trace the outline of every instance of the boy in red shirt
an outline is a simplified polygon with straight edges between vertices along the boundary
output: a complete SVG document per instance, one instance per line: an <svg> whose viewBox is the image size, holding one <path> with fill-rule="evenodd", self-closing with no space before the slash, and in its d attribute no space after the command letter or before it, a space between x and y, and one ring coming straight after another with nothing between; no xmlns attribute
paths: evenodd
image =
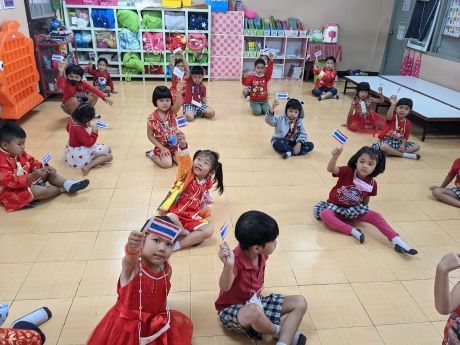
<svg viewBox="0 0 460 345"><path fill-rule="evenodd" d="M317 97L319 101L326 99L333 98L338 99L337 89L334 87L334 83L337 73L335 69L336 59L332 56L326 57L326 65L324 68L319 66L318 61L316 59L313 71L314 75L317 75L317 78L315 82L315 87L312 91L312 94Z"/></svg>
<svg viewBox="0 0 460 345"><path fill-rule="evenodd" d="M278 339L276 345L306 345L306 337L297 331L308 306L303 296L284 296L280 294L271 294L265 297L260 296L264 283L265 265L269 255L273 253L276 248L276 240L279 234L278 224L271 216L259 211L247 211L240 216L235 227L235 236L240 244L232 251L226 242L221 245L218 256L224 265L219 281L220 293L215 303L221 324L228 329L240 333L244 333L257 342L264 335ZM281 319L282 315L287 315L282 324Z"/></svg>
<svg viewBox="0 0 460 345"><path fill-rule="evenodd" d="M402 98L398 101L396 96L391 96L390 99L391 104L388 110L386 118L386 125L378 137L379 141L371 146L372 147L383 152L387 155L419 160L421 155L414 153L420 150L420 146L414 142L408 141L411 131L411 122L407 118L413 106L413 101L408 98Z"/></svg>
<svg viewBox="0 0 460 345"><path fill-rule="evenodd" d="M250 105L253 115L264 115L271 109L268 100L268 83L271 78L273 70L273 57L270 53L268 63L266 64L265 60L261 58L257 59L254 64L255 66L255 73L243 73L242 84L250 88L249 93L250 101Z"/></svg>
<svg viewBox="0 0 460 345"><path fill-rule="evenodd" d="M61 62L58 67L59 73L57 80L57 87L63 90L63 95L61 107L64 112L69 115L72 115L75 110L86 97L93 108L97 101L98 97L104 100L107 104L112 105L113 103L109 97L101 91L87 82L83 80L84 70L81 66L72 64L67 66ZM100 115L95 117L100 119ZM63 76L65 71L65 77Z"/></svg>
<svg viewBox="0 0 460 345"><path fill-rule="evenodd" d="M191 76L186 76L185 96L183 102L183 112L188 122L189 121L192 121L197 117L213 118L215 114L215 111L207 105L206 94L206 86L203 84L204 72L203 68L199 66L193 66L190 72Z"/></svg>
<svg viewBox="0 0 460 345"><path fill-rule="evenodd" d="M457 158L454 162L451 168L440 187L434 186L430 186L433 196L438 200L453 206L460 207L460 158ZM446 188L449 184L455 177L455 181L454 183L455 187L451 188Z"/></svg>
<svg viewBox="0 0 460 345"><path fill-rule="evenodd" d="M93 85L96 87L108 96L110 96L110 93L117 94L118 92L114 90L113 82L110 75L107 70L108 63L107 59L103 58L99 58L97 62L97 69L93 69L92 61L90 61L89 65L86 71L93 77Z"/></svg>

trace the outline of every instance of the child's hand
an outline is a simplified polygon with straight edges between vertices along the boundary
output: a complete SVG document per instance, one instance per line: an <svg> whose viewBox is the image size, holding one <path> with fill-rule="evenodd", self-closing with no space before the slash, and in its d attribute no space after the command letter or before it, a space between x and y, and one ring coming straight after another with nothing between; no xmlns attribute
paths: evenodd
<svg viewBox="0 0 460 345"><path fill-rule="evenodd" d="M279 104L279 101L276 99L275 99L272 104L272 109L271 109L272 111L272 113Z"/></svg>
<svg viewBox="0 0 460 345"><path fill-rule="evenodd" d="M128 245L130 248L132 253L136 252L143 247L143 243L145 238L144 234L140 231L134 230L129 234L128 241Z"/></svg>
<svg viewBox="0 0 460 345"><path fill-rule="evenodd" d="M64 74L65 69L67 65L67 63L64 59L64 61L60 61L58 64L58 70L60 74Z"/></svg>
<svg viewBox="0 0 460 345"><path fill-rule="evenodd" d="M381 93L383 92L383 87L381 86L378 87L378 92Z"/></svg>
<svg viewBox="0 0 460 345"><path fill-rule="evenodd" d="M343 147L337 147L333 149L331 153L333 157L339 157L341 154L343 150Z"/></svg>
<svg viewBox="0 0 460 345"><path fill-rule="evenodd" d="M167 148L163 146L160 149L161 153L160 151L160 157L166 157L171 155L171 154L168 148Z"/></svg>
<svg viewBox="0 0 460 345"><path fill-rule="evenodd" d="M293 150L294 155L298 155L300 153L301 147L301 142L297 142L294 147Z"/></svg>
<svg viewBox="0 0 460 345"><path fill-rule="evenodd" d="M273 53L270 52L268 56L269 60L272 61L273 61L275 57Z"/></svg>
<svg viewBox="0 0 460 345"><path fill-rule="evenodd" d="M226 265L233 266L234 264L234 254L232 250L230 248L227 242L223 242L220 246L219 252L218 255L220 260Z"/></svg>
<svg viewBox="0 0 460 345"><path fill-rule="evenodd" d="M31 172L28 176L28 182L31 183L38 181L38 180L46 177L47 175L47 171L43 168L39 169L37 169Z"/></svg>
<svg viewBox="0 0 460 345"><path fill-rule="evenodd" d="M450 253L446 255L445 255L437 265L437 269L447 273L456 269L460 268L460 255L457 253Z"/></svg>
<svg viewBox="0 0 460 345"><path fill-rule="evenodd" d="M182 93L183 89L184 91L185 84L184 80L180 80L177 85L176 89L178 94L181 93Z"/></svg>
<svg viewBox="0 0 460 345"><path fill-rule="evenodd" d="M113 101L108 97L106 97L105 99L104 97L104 102L108 104L109 106L113 105Z"/></svg>
<svg viewBox="0 0 460 345"><path fill-rule="evenodd" d="M176 135L179 148L183 149L187 148L187 143L185 135L182 131L177 131Z"/></svg>
<svg viewBox="0 0 460 345"><path fill-rule="evenodd" d="M98 127L94 125L91 125L92 133L93 133L97 134L98 132Z"/></svg>
<svg viewBox="0 0 460 345"><path fill-rule="evenodd" d="M436 186L433 185L428 188L431 190L432 190L440 187Z"/></svg>
<svg viewBox="0 0 460 345"><path fill-rule="evenodd" d="M392 105L396 105L397 103L397 97L396 95L392 95L390 98L390 102Z"/></svg>
<svg viewBox="0 0 460 345"><path fill-rule="evenodd" d="M54 167L48 166L46 166L42 169L45 169L47 173L56 174L57 172L57 171Z"/></svg>
<svg viewBox="0 0 460 345"><path fill-rule="evenodd" d="M404 143L401 143L399 148L398 151L403 153L404 152L406 151L406 148Z"/></svg>

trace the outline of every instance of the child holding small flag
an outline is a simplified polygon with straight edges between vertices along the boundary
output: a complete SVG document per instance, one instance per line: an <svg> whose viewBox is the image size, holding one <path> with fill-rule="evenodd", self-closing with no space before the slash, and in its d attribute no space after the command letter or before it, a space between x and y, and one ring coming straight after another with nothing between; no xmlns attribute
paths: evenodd
<svg viewBox="0 0 460 345"><path fill-rule="evenodd" d="M239 333L245 334L255 341L260 341L264 335L277 340L277 345L306 345L306 337L297 330L307 309L307 302L303 296L286 296L275 293L262 297L261 292L264 287L264 277L266 262L271 254L275 251L279 232L278 224L271 216L259 211L247 211L240 216L235 227L235 236L239 244L233 251L225 241L221 244L218 256L224 265L219 281L220 293L215 305L221 324L227 329ZM282 322L281 316L286 316Z"/></svg>
<svg viewBox="0 0 460 345"><path fill-rule="evenodd" d="M175 53L171 54L170 70L173 72L175 68L179 69L183 72L185 76L189 76L190 72L186 57L185 52L180 50L181 58L177 58ZM170 89L172 96L172 103L176 103L177 91L177 86L181 79L176 75L172 72L171 86ZM186 89L182 88L182 101L185 94L185 90Z"/></svg>
<svg viewBox="0 0 460 345"><path fill-rule="evenodd" d="M62 193L63 188L67 193L73 193L86 188L89 184L89 180L73 181L60 176L54 168L48 165L44 159L45 164L29 155L25 152L25 145L26 133L18 124L11 122L0 123L0 203L3 204L7 212L14 211L22 208L35 206L36 201L41 200L49 199ZM38 185L38 181L43 182ZM45 184L48 182L51 186Z"/></svg>
<svg viewBox="0 0 460 345"><path fill-rule="evenodd" d="M365 236L361 230L350 224L359 221L369 223L375 226L388 240L392 242L396 251L400 253L414 255L418 252L405 243L380 214L369 209L368 204L371 196L377 195L377 183L374 178L385 171L385 156L377 150L370 147L363 147L349 159L347 166L338 167L336 163L344 148L340 148L335 148L332 152L332 156L328 164L327 169L334 177L338 177L337 183L330 191L328 200L317 203L314 207L313 212L316 218L323 221L330 229L355 237L360 243L364 242Z"/></svg>
<svg viewBox="0 0 460 345"><path fill-rule="evenodd" d="M338 99L337 89L334 87L334 83L337 73L335 68L336 60L334 56L330 56L326 58L326 64L324 68L320 66L316 56L313 72L317 77L315 83L315 87L312 91L313 95L318 98L319 101L332 98Z"/></svg>
<svg viewBox="0 0 460 345"><path fill-rule="evenodd" d="M313 150L315 144L307 141L307 134L305 130L303 122L304 114L302 103L296 99L289 99L285 106L285 115L274 115L275 108L279 105L279 101L275 99L270 109L265 116L265 122L276 129L271 141L274 149L278 152L282 154L283 160L291 156L297 156L304 155Z"/></svg>
<svg viewBox="0 0 460 345"><path fill-rule="evenodd" d="M148 117L147 128L147 134L148 138L155 147L146 152L146 156L152 160L156 164L162 168L170 168L173 164L178 147L177 139L178 127L176 116L182 104L182 91L184 87L184 82L180 81L177 85L177 93L175 102L173 104L173 97L170 90L165 86L157 86L154 90L152 96L152 103L157 109Z"/></svg>
<svg viewBox="0 0 460 345"><path fill-rule="evenodd" d="M80 168L85 176L89 173L89 171L93 168L112 161L113 157L109 146L102 144L96 144L98 137L98 127L89 123L95 118L95 111L92 105L83 101L73 113L70 120L67 124L66 129L69 134L69 139L65 154L65 161L70 167Z"/></svg>
<svg viewBox="0 0 460 345"><path fill-rule="evenodd" d="M176 156L178 164L178 171L174 185L158 208L160 214L176 218L180 221L182 228L190 232L188 234L175 243L175 250L192 246L200 243L213 235L213 228L208 222L207 218L210 214L210 205L212 202L210 191L214 184L221 195L224 190L222 165L219 161L219 154L210 150L198 150L194 155L192 160L189 153L184 133L178 133L177 137L179 146L179 150Z"/></svg>
<svg viewBox="0 0 460 345"><path fill-rule="evenodd" d="M190 345L193 331L192 321L185 315L175 310L170 310L167 304L167 299L171 286L172 269L168 261L173 251L174 243L181 230L168 217L153 217L146 222L141 231L132 231L125 246L125 255L122 261L122 268L117 286L118 298L116 303L106 314L93 331L86 345L137 345L141 344L162 345Z"/></svg>

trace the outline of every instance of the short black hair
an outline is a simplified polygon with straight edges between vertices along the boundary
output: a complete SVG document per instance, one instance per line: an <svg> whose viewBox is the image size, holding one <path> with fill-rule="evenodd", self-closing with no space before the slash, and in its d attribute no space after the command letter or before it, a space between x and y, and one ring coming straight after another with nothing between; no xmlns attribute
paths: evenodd
<svg viewBox="0 0 460 345"><path fill-rule="evenodd" d="M329 56L324 60L326 61L330 60L333 61L334 64L336 64L336 58L333 56Z"/></svg>
<svg viewBox="0 0 460 345"><path fill-rule="evenodd" d="M183 63L183 59L179 58L177 59L175 59L174 62L174 66L176 66L180 63Z"/></svg>
<svg viewBox="0 0 460 345"><path fill-rule="evenodd" d="M73 120L79 124L83 125L89 122L94 119L96 114L94 107L89 103L87 103L84 101L80 103L80 104L75 110L71 116Z"/></svg>
<svg viewBox="0 0 460 345"><path fill-rule="evenodd" d="M254 65L256 67L258 66L256 65L262 64L265 68L266 64L266 63L264 59L260 58L259 58L255 60Z"/></svg>
<svg viewBox="0 0 460 345"><path fill-rule="evenodd" d="M170 98L172 104L173 101L172 94L170 90L170 89L165 86L156 86L152 94L152 102L154 106L157 106L157 101L160 99Z"/></svg>
<svg viewBox="0 0 460 345"><path fill-rule="evenodd" d="M67 76L71 74L74 74L79 76L83 78L84 73L84 69L80 66L75 64L71 64L67 66L65 70L65 75Z"/></svg>
<svg viewBox="0 0 460 345"><path fill-rule="evenodd" d="M300 100L296 99L292 98L294 99L289 99L287 103L286 102L285 113L287 116L287 110L290 109L295 109L299 110L299 118L303 118L304 117L304 113L302 105L303 104Z"/></svg>
<svg viewBox="0 0 460 345"><path fill-rule="evenodd" d="M104 62L107 66L108 64L108 60L102 57L100 57L97 62L99 64L100 62Z"/></svg>
<svg viewBox="0 0 460 345"><path fill-rule="evenodd" d="M263 212L254 210L250 210L242 214L237 221L235 227L235 236L242 250L248 250L251 246L258 245L263 247L267 243L276 240L279 234L279 228L275 219Z"/></svg>
<svg viewBox="0 0 460 345"><path fill-rule="evenodd" d="M16 123L15 122L7 121L1 121L0 119L0 143L3 142L9 142L15 138L24 139L26 138L26 133L23 128Z"/></svg>
<svg viewBox="0 0 460 345"><path fill-rule="evenodd" d="M412 109L413 105L413 101L411 99L407 98L403 98L399 99L396 105L396 107L401 106L399 105L404 105L409 106L410 109Z"/></svg>
<svg viewBox="0 0 460 345"><path fill-rule="evenodd" d="M193 66L190 71L191 75L204 75L204 71L202 67L200 66Z"/></svg>
<svg viewBox="0 0 460 345"><path fill-rule="evenodd" d="M347 165L352 169L356 169L358 158L364 154L368 154L371 158L376 160L376 166L373 172L368 177L375 177L384 172L385 168L386 160L385 155L381 151L369 146L364 146L353 155L349 160Z"/></svg>
<svg viewBox="0 0 460 345"><path fill-rule="evenodd" d="M370 90L370 84L367 82L361 82L357 85L356 90L357 94L361 91L365 91L369 92Z"/></svg>

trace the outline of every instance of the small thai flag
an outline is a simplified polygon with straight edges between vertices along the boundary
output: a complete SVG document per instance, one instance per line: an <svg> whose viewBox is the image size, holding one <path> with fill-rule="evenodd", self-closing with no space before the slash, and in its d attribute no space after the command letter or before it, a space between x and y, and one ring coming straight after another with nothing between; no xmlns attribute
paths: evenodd
<svg viewBox="0 0 460 345"><path fill-rule="evenodd" d="M187 121L185 117L186 116L179 116L181 117L177 117L177 119L176 119L178 127L181 128L187 126Z"/></svg>
<svg viewBox="0 0 460 345"><path fill-rule="evenodd" d="M289 97L287 92L277 92L276 95L276 99L285 100L287 100Z"/></svg>
<svg viewBox="0 0 460 345"><path fill-rule="evenodd" d="M178 226L169 222L163 220L157 217L151 217L146 226L142 229L146 231L146 232L154 234L169 241L174 242L181 230Z"/></svg>
<svg viewBox="0 0 460 345"><path fill-rule="evenodd" d="M51 160L52 156L50 152L48 152L43 158L41 162L42 162L42 166L44 166Z"/></svg>
<svg viewBox="0 0 460 345"><path fill-rule="evenodd" d="M340 144L345 144L347 142L348 138L347 136L337 129L332 133L332 137L337 140Z"/></svg>
<svg viewBox="0 0 460 345"><path fill-rule="evenodd" d="M220 235L222 242L226 236L228 232L228 224L226 223L221 227L220 231Z"/></svg>
<svg viewBox="0 0 460 345"><path fill-rule="evenodd" d="M96 121L96 127L104 129L108 129L109 125L108 127L108 123L101 121Z"/></svg>

